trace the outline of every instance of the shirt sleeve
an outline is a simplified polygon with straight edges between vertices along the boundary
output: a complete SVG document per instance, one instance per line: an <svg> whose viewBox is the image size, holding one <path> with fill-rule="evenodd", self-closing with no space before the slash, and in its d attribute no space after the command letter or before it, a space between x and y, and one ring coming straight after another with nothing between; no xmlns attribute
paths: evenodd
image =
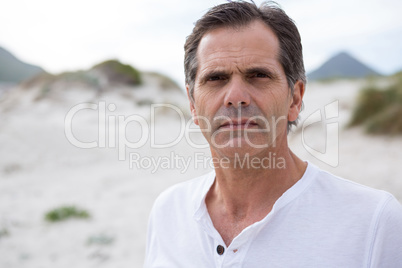
<svg viewBox="0 0 402 268"><path fill-rule="evenodd" d="M368 267L375 268L379 267L398 268L402 268L402 205L391 195L386 201L375 223L374 233L371 254L369 254L369 263Z"/></svg>

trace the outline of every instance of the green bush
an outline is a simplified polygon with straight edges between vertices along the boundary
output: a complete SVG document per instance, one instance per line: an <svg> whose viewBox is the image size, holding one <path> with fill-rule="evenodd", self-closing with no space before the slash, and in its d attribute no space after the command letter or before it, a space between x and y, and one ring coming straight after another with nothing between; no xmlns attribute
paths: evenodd
<svg viewBox="0 0 402 268"><path fill-rule="evenodd" d="M53 222L57 222L66 220L71 218L86 219L90 218L90 216L88 212L84 210L76 208L75 206L61 206L63 207L56 208L46 213L45 218L46 221Z"/></svg>
<svg viewBox="0 0 402 268"><path fill-rule="evenodd" d="M130 84L133 85L138 85L142 84L141 73L130 65L123 64L117 60L109 60L96 65L92 69L98 70L105 74L110 82Z"/></svg>
<svg viewBox="0 0 402 268"><path fill-rule="evenodd" d="M365 125L367 132L374 134L402 134L402 105L394 104L375 116L370 120L367 121Z"/></svg>
<svg viewBox="0 0 402 268"><path fill-rule="evenodd" d="M357 105L354 110L352 116L349 126L363 125L366 131L373 134L402 134L402 73L398 73L391 77L394 83L392 85L385 88L379 88L372 85L363 89L360 93L357 103Z"/></svg>
<svg viewBox="0 0 402 268"><path fill-rule="evenodd" d="M390 90L385 91L374 87L369 87L362 90L358 99L358 104L355 109L353 113L352 119L349 125L353 126L361 124L370 117L374 116L385 109L392 101L392 95L395 95L393 91L388 91Z"/></svg>
<svg viewBox="0 0 402 268"><path fill-rule="evenodd" d="M9 236L10 233L9 232L7 229L4 228L0 230L0 239L3 237Z"/></svg>
<svg viewBox="0 0 402 268"><path fill-rule="evenodd" d="M104 234L100 234L96 235L93 235L89 237L88 237L87 241L87 245L100 245L104 246L105 245L109 245L113 243L114 241L114 237Z"/></svg>

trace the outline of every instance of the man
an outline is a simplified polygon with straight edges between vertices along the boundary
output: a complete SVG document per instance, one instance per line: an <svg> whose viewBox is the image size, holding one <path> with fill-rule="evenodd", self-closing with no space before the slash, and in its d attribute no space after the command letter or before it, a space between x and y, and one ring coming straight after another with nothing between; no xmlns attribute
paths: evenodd
<svg viewBox="0 0 402 268"><path fill-rule="evenodd" d="M185 68L187 89L194 122L199 125L210 146L215 168L214 172L172 187L160 195L155 203L150 217L145 267L402 267L402 208L396 199L388 193L376 190L333 176L302 160L292 153L287 144L287 132L296 123L301 108L306 81L299 33L291 19L279 8L270 4L264 4L259 8L248 2L231 2L211 8L196 24L185 45ZM268 158L278 160L276 165L266 163Z"/></svg>

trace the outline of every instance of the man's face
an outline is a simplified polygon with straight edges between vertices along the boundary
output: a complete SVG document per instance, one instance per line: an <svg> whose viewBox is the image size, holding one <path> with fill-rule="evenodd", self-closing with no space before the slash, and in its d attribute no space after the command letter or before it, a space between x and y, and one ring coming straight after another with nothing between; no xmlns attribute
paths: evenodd
<svg viewBox="0 0 402 268"><path fill-rule="evenodd" d="M206 33L203 37L199 45L197 54L198 66L194 89L194 103L190 104L195 123L199 125L213 152L230 157L237 153L254 155L277 146L282 146L287 134L287 121L296 119L300 108L304 87L302 85L301 96L299 91L300 83L296 84L295 95L299 94L300 103L291 96L284 71L278 60L279 54L279 42L272 30L260 21L255 21L240 29L224 28L219 28Z"/></svg>

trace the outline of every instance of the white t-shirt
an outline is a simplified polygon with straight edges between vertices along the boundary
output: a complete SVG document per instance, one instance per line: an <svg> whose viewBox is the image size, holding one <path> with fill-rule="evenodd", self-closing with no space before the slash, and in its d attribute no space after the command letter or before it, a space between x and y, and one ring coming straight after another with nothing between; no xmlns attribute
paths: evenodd
<svg viewBox="0 0 402 268"><path fill-rule="evenodd" d="M208 213L205 202L205 197L215 178L214 172L169 188L158 197L151 212L148 230L145 267L209 267L279 267L283 268L296 267L371 267L402 268L402 206L391 194L364 186L332 175L308 163L304 176L277 200L271 211L264 219L246 227L227 248L220 235L214 227Z"/></svg>

